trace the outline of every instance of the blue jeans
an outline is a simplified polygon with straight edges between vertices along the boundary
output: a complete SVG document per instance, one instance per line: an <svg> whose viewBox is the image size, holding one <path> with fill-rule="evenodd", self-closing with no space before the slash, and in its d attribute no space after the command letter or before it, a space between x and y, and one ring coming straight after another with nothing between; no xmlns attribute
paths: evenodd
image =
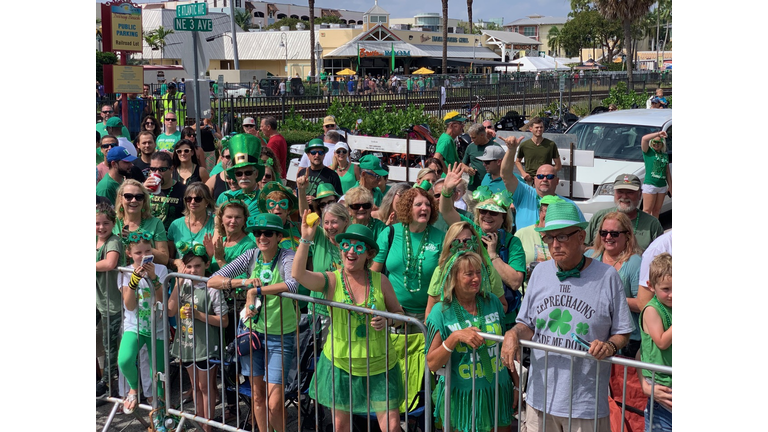
<svg viewBox="0 0 768 432"><path fill-rule="evenodd" d="M239 356L242 376L250 376L265 377L265 381L271 384L283 384L283 374L288 381L288 377L296 351L296 337L295 333L289 333L282 335L282 342L280 335L265 335L261 333L257 333L262 345L261 349L253 351L244 356ZM266 349L266 369L265 366L265 347ZM268 370L268 377L265 376ZM238 333L242 333L242 328Z"/></svg>
<svg viewBox="0 0 768 432"><path fill-rule="evenodd" d="M653 424L651 424L650 414L651 404L651 400L649 397L645 411L645 432L672 432L672 413L666 408L656 401L653 402Z"/></svg>

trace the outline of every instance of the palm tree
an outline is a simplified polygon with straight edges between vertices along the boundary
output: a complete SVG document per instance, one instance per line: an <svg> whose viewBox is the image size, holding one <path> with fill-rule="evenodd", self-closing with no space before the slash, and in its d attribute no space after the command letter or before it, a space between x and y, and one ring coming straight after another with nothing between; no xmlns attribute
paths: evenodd
<svg viewBox="0 0 768 432"><path fill-rule="evenodd" d="M170 35L174 33L174 30L170 29L166 29L162 26L160 26L153 31L157 42L156 42L159 47L161 51L161 64L164 59L164 48L166 45L165 38Z"/></svg>
<svg viewBox="0 0 768 432"><path fill-rule="evenodd" d="M315 45L315 37L314 26L315 0L308 0L309 12L310 43L311 49L310 48L311 62L311 76L314 82L317 71L316 70Z"/></svg>
<svg viewBox="0 0 768 432"><path fill-rule="evenodd" d="M473 4L473 0L467 0L468 19L469 25L469 34L473 34L473 8L472 10Z"/></svg>
<svg viewBox="0 0 768 432"><path fill-rule="evenodd" d="M247 31L251 27L250 20L251 22L251 17L250 13L246 10L235 9L235 22L242 30Z"/></svg>
<svg viewBox="0 0 768 432"><path fill-rule="evenodd" d="M560 28L554 26L550 28L547 36L548 38L548 46L551 51L558 56L560 55L560 48L562 44Z"/></svg>
<svg viewBox="0 0 768 432"><path fill-rule="evenodd" d="M447 15L448 13L448 0L442 0L442 66L442 73L447 74L447 47L448 31L447 33L448 19Z"/></svg>
<svg viewBox="0 0 768 432"><path fill-rule="evenodd" d="M145 33L144 34L144 40L151 49L152 50L160 49L159 48L159 46L155 31L150 31ZM151 60L153 60L153 55L151 52Z"/></svg>
<svg viewBox="0 0 768 432"><path fill-rule="evenodd" d="M656 0L594 0L598 10L607 20L619 20L622 24L624 35L624 45L627 49L627 70L628 90L633 90L632 59L633 60L631 27L632 23L646 15L653 4Z"/></svg>

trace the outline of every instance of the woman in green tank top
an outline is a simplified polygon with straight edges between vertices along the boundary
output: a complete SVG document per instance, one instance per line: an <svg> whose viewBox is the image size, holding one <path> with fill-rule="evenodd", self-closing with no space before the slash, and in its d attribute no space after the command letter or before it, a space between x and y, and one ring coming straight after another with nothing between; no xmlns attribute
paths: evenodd
<svg viewBox="0 0 768 432"><path fill-rule="evenodd" d="M349 158L349 148L347 144L343 142L338 142L336 145L330 168L336 172L339 176L342 188L342 192L346 194L348 190L355 186L360 177L360 165L352 164Z"/></svg>
<svg viewBox="0 0 768 432"><path fill-rule="evenodd" d="M337 430L350 430L349 413L366 414L370 411L376 413L381 430L400 431L399 408L404 399L403 375L396 356L387 354L393 349L386 328L390 324L383 317L331 309L331 327L329 338L318 361L316 373L310 386L310 396L323 405L334 409L334 424ZM369 265L376 253L378 248L372 232L368 227L359 224L351 225L345 232L334 236L341 249L342 267L332 272L311 272L306 269L309 247L314 242L317 225L309 226L306 221L310 211L304 211L301 229L302 236L293 264L292 275L302 285L313 291L322 292L327 300L396 313L403 313L387 276L370 270Z"/></svg>

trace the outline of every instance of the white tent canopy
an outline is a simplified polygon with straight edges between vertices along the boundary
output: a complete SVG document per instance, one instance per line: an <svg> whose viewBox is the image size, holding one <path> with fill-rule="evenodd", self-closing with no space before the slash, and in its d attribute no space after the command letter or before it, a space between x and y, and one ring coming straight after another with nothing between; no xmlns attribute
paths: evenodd
<svg viewBox="0 0 768 432"><path fill-rule="evenodd" d="M526 56L508 63L502 66L495 66L496 71L518 71L518 64L520 65L519 70L522 72L533 72L559 70L571 70L562 61L563 59L556 59L552 57L538 57Z"/></svg>

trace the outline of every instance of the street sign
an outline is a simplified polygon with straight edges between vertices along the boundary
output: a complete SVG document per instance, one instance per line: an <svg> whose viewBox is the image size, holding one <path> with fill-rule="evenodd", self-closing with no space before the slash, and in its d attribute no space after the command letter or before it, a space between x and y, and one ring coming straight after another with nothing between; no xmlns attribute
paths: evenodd
<svg viewBox="0 0 768 432"><path fill-rule="evenodd" d="M212 19L190 18L180 18L176 17L178 18L174 18L174 30L177 31L198 31L196 32L205 31L209 32L213 30Z"/></svg>
<svg viewBox="0 0 768 432"><path fill-rule="evenodd" d="M217 85L217 89L218 91L216 96L219 98L223 98L224 96L224 76L220 74L221 75L218 75Z"/></svg>
<svg viewBox="0 0 768 432"><path fill-rule="evenodd" d="M565 76L564 74L560 76L559 81L559 91L562 92L565 90Z"/></svg>
<svg viewBox="0 0 768 432"><path fill-rule="evenodd" d="M187 80L187 93L187 117L197 117L197 122L201 118L211 118L211 111L210 94L209 81L206 79L200 79L196 80ZM200 112L198 116L196 109L198 105L200 109Z"/></svg>
<svg viewBox="0 0 768 432"><path fill-rule="evenodd" d="M207 14L207 3L195 3L191 4L176 5L176 18L190 18L199 16L203 16Z"/></svg>

